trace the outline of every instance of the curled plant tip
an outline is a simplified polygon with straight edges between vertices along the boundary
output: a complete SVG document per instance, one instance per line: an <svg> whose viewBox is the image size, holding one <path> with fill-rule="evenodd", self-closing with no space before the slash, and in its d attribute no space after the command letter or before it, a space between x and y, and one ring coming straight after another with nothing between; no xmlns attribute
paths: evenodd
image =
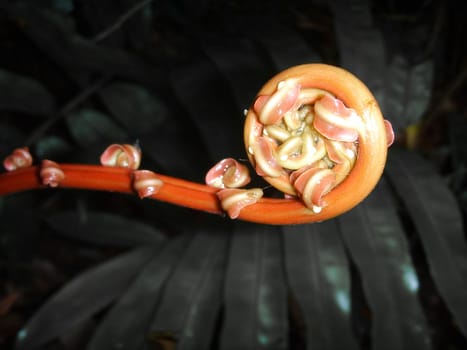
<svg viewBox="0 0 467 350"><path fill-rule="evenodd" d="M334 187L344 180L354 165L358 150L357 146L363 123L362 119L354 109L348 107L330 92L317 88L303 87L294 79L288 79L278 83L276 91L269 97L261 94L256 100L253 107L254 114L248 115L246 124L247 134L246 140L250 159L255 166L258 175L262 176L276 188L292 196L297 196L297 191L291 179L311 167L317 169L326 168L335 173ZM280 118L262 118L266 115L280 115Z"/></svg>
<svg viewBox="0 0 467 350"><path fill-rule="evenodd" d="M394 133L389 122L384 120L376 100L366 86L356 77L341 68L320 64L307 64L290 68L276 75L261 88L253 104L248 110L245 117L244 135L245 150L252 165L260 176L278 190L284 193L284 199L263 197L262 189L235 189L228 186L244 184L246 177L238 163L231 160L221 162L220 167L207 176L207 182L222 188L219 189L168 176L159 175L146 170L137 171L141 158L141 151L138 146L124 145L111 145L101 156L101 164L112 167L123 167L127 169L105 168L100 166L76 164L59 165L46 159L39 168L40 178L36 167L0 174L0 195L47 186L117 191L124 193L138 192L140 198L149 197L194 209L216 214L228 213L229 217L264 224L296 224L322 221L338 216L356 206L372 191L383 173L388 147L394 140ZM4 166L13 170L19 165L28 164L22 160L18 162L12 156ZM23 151L14 151L18 155Z"/></svg>
<svg viewBox="0 0 467 350"><path fill-rule="evenodd" d="M40 172L40 176L43 184L44 185L52 187L56 187L65 179L65 175L58 164L56 162L48 160L43 160L41 164Z"/></svg>
<svg viewBox="0 0 467 350"><path fill-rule="evenodd" d="M139 167L141 160L142 155L141 150L138 146L127 144L113 144L108 146L101 156L100 159L101 164L105 166L120 167L127 168L135 170Z"/></svg>
<svg viewBox="0 0 467 350"><path fill-rule="evenodd" d="M237 218L240 214L241 210L247 206L254 204L263 197L263 191L259 188L255 188L251 189L225 189L218 192L217 195L221 202L221 205L224 211L226 211L230 218L233 219Z"/></svg>
<svg viewBox="0 0 467 350"><path fill-rule="evenodd" d="M154 172L147 170L137 170L133 172L133 188L138 194L141 199L151 196L159 192L160 189L163 185L163 181L159 178L157 176Z"/></svg>
<svg viewBox="0 0 467 350"><path fill-rule="evenodd" d="M250 179L249 172L247 167L241 164L232 158L227 158L222 160L210 169L206 175L205 180L206 184L209 186L222 189L225 188L237 188L242 187L249 183Z"/></svg>
<svg viewBox="0 0 467 350"><path fill-rule="evenodd" d="M371 192L382 174L387 154L387 147L391 145L394 139L394 133L389 122L384 119L375 98L364 84L356 77L341 68L320 64L307 64L290 68L276 75L262 87L246 116L244 131L245 148L250 161L260 176L288 197L299 198L303 203L318 220L326 219L339 215L355 206ZM309 218L309 223L316 219Z"/></svg>
<svg viewBox="0 0 467 350"><path fill-rule="evenodd" d="M24 147L22 148L18 148L13 151L12 154L5 158L3 163L4 167L7 171L13 171L22 168L28 167L32 165L33 160L28 147Z"/></svg>

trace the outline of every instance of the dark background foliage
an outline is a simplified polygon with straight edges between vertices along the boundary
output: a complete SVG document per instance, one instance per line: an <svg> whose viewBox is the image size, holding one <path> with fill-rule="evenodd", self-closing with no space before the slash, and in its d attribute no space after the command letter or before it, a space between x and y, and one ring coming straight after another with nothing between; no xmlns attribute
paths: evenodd
<svg viewBox="0 0 467 350"><path fill-rule="evenodd" d="M465 2L423 1L333 1L85 0L2 0L0 6L0 157L6 156L16 147L29 146L38 160L47 158L62 162L97 163L101 151L111 142L139 142L143 151L142 167L200 182L209 166L227 156L243 159L242 130L243 109L249 106L260 86L276 72L298 63L323 62L346 67L369 85L398 134L383 179L369 198L352 211L326 223L283 227L252 225L126 195L72 190L26 191L0 199L0 349L173 349L243 349L467 349L467 249L464 223L467 211L467 119L465 97L467 93L467 39L464 22L467 10Z"/></svg>

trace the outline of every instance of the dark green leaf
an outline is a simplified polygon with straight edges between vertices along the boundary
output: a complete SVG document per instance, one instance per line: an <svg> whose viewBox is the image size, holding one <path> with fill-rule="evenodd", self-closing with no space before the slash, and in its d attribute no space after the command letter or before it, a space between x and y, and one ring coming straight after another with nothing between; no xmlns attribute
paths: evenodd
<svg viewBox="0 0 467 350"><path fill-rule="evenodd" d="M396 302L392 295L390 281L386 271L387 268L384 263L379 257L375 247L375 241L367 239L372 236L372 229L368 225L368 221L367 214L359 207L339 217L343 236L346 241L349 251L360 273L363 283L363 287L370 308L372 313L371 322L371 337L374 349L398 349L403 347L401 330L399 326L402 319L396 309ZM361 309L355 312L363 312Z"/></svg>
<svg viewBox="0 0 467 350"><path fill-rule="evenodd" d="M467 249L460 211L455 199L441 178L428 163L415 153L393 150L390 154L387 169L390 179L411 217L423 246L433 279L441 295L463 334L467 335L467 299L464 294L467 289Z"/></svg>
<svg viewBox="0 0 467 350"><path fill-rule="evenodd" d="M74 8L73 0L54 0L53 3L53 7L58 11L65 13L73 13L71 12L75 9Z"/></svg>
<svg viewBox="0 0 467 350"><path fill-rule="evenodd" d="M40 220L36 209L33 204L26 205L22 204L32 198L26 193L20 194L20 198L16 198L17 196L0 197L0 264L5 268L4 264L9 260L14 261L27 261L37 251L38 245L41 239Z"/></svg>
<svg viewBox="0 0 467 350"><path fill-rule="evenodd" d="M243 146L237 136L241 134L243 117L242 110L234 108L235 104L228 91L229 87L221 78L212 65L205 60L197 59L182 67L173 71L171 77L172 86L181 104L185 107L200 133L201 138L207 147L207 154L201 155L212 164L227 156L231 157L244 156ZM199 155L195 158L199 159Z"/></svg>
<svg viewBox="0 0 467 350"><path fill-rule="evenodd" d="M287 294L282 259L281 243L279 229L275 227L256 225L239 225L234 230L226 274L225 291L225 312L223 328L221 332L221 349L241 349L245 350L256 349L285 349L289 346L287 336L288 330L287 301Z"/></svg>
<svg viewBox="0 0 467 350"><path fill-rule="evenodd" d="M187 0L164 0L159 3L166 8L166 13L172 19L182 23L187 22L189 23L194 20L199 18L209 10L210 6L210 0L201 0L195 3L191 1Z"/></svg>
<svg viewBox="0 0 467 350"><path fill-rule="evenodd" d="M21 143L25 138L24 132L18 128L13 126L6 122L0 120L0 159L3 159L12 153L13 150L18 147L24 147Z"/></svg>
<svg viewBox="0 0 467 350"><path fill-rule="evenodd" d="M239 112L251 105L261 84L269 78L268 72L265 68L265 65L256 54L255 50L251 42L244 40L240 41L236 36L230 37L221 36L210 33L200 33L201 42L206 53L229 83L237 104L237 109Z"/></svg>
<svg viewBox="0 0 467 350"><path fill-rule="evenodd" d="M208 161L206 155L205 146L197 131L190 126L185 129L181 128L179 123L171 121L162 125L159 130L139 138L139 142L143 153L143 161L146 159L152 159L157 165L159 171L171 174L173 176L202 181L205 173L213 163Z"/></svg>
<svg viewBox="0 0 467 350"><path fill-rule="evenodd" d="M450 148L452 149L452 167L454 171L459 170L459 166L467 168L467 150L466 146L467 134L467 120L465 114L451 114L448 119L449 125L448 131L449 135Z"/></svg>
<svg viewBox="0 0 467 350"><path fill-rule="evenodd" d="M451 162L452 172L449 176L449 185L455 194L464 213L464 218L467 218L467 149L466 145L467 135L467 124L465 115L455 113L457 114L451 114L448 119L449 125L449 146L452 152L450 158Z"/></svg>
<svg viewBox="0 0 467 350"><path fill-rule="evenodd" d="M45 87L38 82L30 78L23 76L1 69L0 70L0 109L14 111L24 112L33 115L51 115L55 110L55 99Z"/></svg>
<svg viewBox="0 0 467 350"><path fill-rule="evenodd" d="M58 136L50 135L52 136L47 136L42 138L36 143L35 148L35 152L38 158L47 159L55 159L65 153L70 152L72 148L70 144L64 139Z"/></svg>
<svg viewBox="0 0 467 350"><path fill-rule="evenodd" d="M369 241L373 238L376 252L386 265L386 269L390 282L391 293L396 301L396 308L401 316L400 324L404 345L411 349L428 349L430 345L430 335L426 320L419 301L420 285L418 277L410 256L409 245L402 225L396 213L396 206L387 181L383 178L375 189L362 205L367 214L368 220L372 230L372 236Z"/></svg>
<svg viewBox="0 0 467 350"><path fill-rule="evenodd" d="M84 147L89 147L98 142L119 143L126 142L128 137L125 131L113 122L107 115L92 109L82 109L80 110L69 114L66 119L70 131L77 143Z"/></svg>
<svg viewBox="0 0 467 350"><path fill-rule="evenodd" d="M350 254L358 268L363 282L363 287L373 314L372 319L372 340L375 348L397 349L395 348L430 349L430 340L426 322L419 301L419 280L410 258L408 244L402 227L396 213L394 203L390 201L390 193L385 182L381 181L374 191L363 204L340 217L341 230Z"/></svg>
<svg viewBox="0 0 467 350"><path fill-rule="evenodd" d="M64 25L63 20L58 21L55 16L32 5L28 5L23 2L4 3L5 10L12 16L22 18L29 25L20 27L33 43L49 57L60 66L64 68L67 73L75 79L83 82L82 76L88 73L98 73L116 76L143 82L152 87L162 87L165 81L161 78L165 75L163 71L148 64L140 58L124 50L98 45L79 36L70 30L71 26Z"/></svg>
<svg viewBox="0 0 467 350"><path fill-rule="evenodd" d="M164 290L164 294L154 316L150 329L151 334L159 334L163 332L168 332L177 338L177 349L208 349L215 331L215 323L221 307L223 285L222 285L227 243L229 239L228 232L213 232L205 233L201 231L195 237L179 262L177 267L168 281Z"/></svg>
<svg viewBox="0 0 467 350"><path fill-rule="evenodd" d="M46 302L17 335L16 350L29 350L36 349L48 342L70 332L79 324L101 310L115 300L126 290L136 274L147 262L157 249L151 248L142 248L120 256L86 272L80 275L67 284Z"/></svg>
<svg viewBox="0 0 467 350"><path fill-rule="evenodd" d="M384 114L391 122L395 131L403 129L412 124L419 122L430 101L433 75L433 63L429 60L414 65L410 65L405 58L400 55L396 55L393 59L388 68L386 75L386 80L382 110Z"/></svg>
<svg viewBox="0 0 467 350"><path fill-rule="evenodd" d="M165 238L164 234L160 231L151 226L135 220L128 219L118 215L107 213L91 212L81 213L77 211L69 211L65 212L60 212L49 215L46 219L47 224L57 232L63 235L92 243L121 246L136 246L146 244L160 244Z"/></svg>
<svg viewBox="0 0 467 350"><path fill-rule="evenodd" d="M341 0L333 0L331 3L331 8L334 15L334 21L337 41L340 58L340 64L354 74L366 84L380 103L383 98L383 78L386 67L385 58L385 49L382 35L379 29L375 25L372 15L370 4L367 0L355 0L351 1Z"/></svg>
<svg viewBox="0 0 467 350"><path fill-rule="evenodd" d="M266 49L272 60L277 71L281 71L296 65L307 63L321 62L321 58L319 56L298 33L291 28L282 24L272 17L260 17L256 15L251 17L243 16L238 20L238 25L240 30L244 30L245 34L255 40Z"/></svg>
<svg viewBox="0 0 467 350"><path fill-rule="evenodd" d="M125 83L121 82L112 84L100 91L100 95L104 101L107 107L120 123L131 134L136 136L153 131L168 117L168 110L164 103L146 89L136 84Z"/></svg>
<svg viewBox="0 0 467 350"><path fill-rule="evenodd" d="M168 277L177 264L190 239L189 234L178 238L173 239L164 246L161 249L141 271L139 275L121 298L109 312L99 326L86 350L126 349L131 350L142 349L147 339L149 326L156 306L164 289L165 284Z"/></svg>
<svg viewBox="0 0 467 350"><path fill-rule="evenodd" d="M291 290L292 296L297 302L299 309L298 314L301 314L305 322L305 332L307 349L357 349L356 340L351 331L350 316L351 308L350 283L350 272L349 265L335 220L319 224L288 226L283 228L284 243L287 277Z"/></svg>

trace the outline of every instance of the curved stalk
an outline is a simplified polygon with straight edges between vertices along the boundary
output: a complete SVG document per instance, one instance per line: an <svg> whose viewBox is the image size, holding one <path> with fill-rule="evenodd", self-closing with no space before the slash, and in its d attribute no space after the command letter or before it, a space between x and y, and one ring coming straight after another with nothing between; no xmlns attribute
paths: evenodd
<svg viewBox="0 0 467 350"><path fill-rule="evenodd" d="M59 188L68 188L118 192L131 194L134 193L132 176L133 170L125 168L100 166L96 165L66 164L59 164L66 177L59 184ZM213 213L221 214L222 212L216 196L217 189L204 185L168 176L156 174L163 181L163 185L158 193L150 196L152 198L178 205ZM46 188L39 175L40 167L34 166L6 173L0 174L0 195L6 195L27 190Z"/></svg>
<svg viewBox="0 0 467 350"><path fill-rule="evenodd" d="M65 175L65 179L60 183L59 188L68 188L107 191L131 194L135 193L132 186L132 170L121 168L92 165L66 164L59 164ZM159 192L150 196L150 198L189 208L222 215L224 214L216 194L220 190L208 186L168 176L156 174L164 183ZM311 217L315 219L322 216L318 214L310 216L309 211L299 200L263 198L256 204L243 208L238 218L247 221L268 224L289 224L309 222ZM6 195L28 190L48 188L42 182L39 175L40 167L34 166L11 172L0 174L0 196Z"/></svg>
<svg viewBox="0 0 467 350"><path fill-rule="evenodd" d="M362 119L362 125L359 129L358 140L358 155L350 172L340 183L322 198L326 205L318 210L310 210L300 198L286 198L282 199L262 198L255 203L241 209L237 219L266 224L295 224L322 221L336 216L352 208L365 198L372 190L381 176L385 164L388 140L387 128L375 99L366 86L350 73L339 68L320 64L314 64L294 67L279 74L270 80L260 91L255 103L247 113L244 137L248 155L253 164L255 163L248 147L257 130L258 119L254 109L263 103L261 96L273 94L281 82L294 80L302 87L321 90L335 96L349 108L353 109ZM127 193L135 193L133 169L93 165L57 164L65 177L59 182L58 187L108 191ZM217 194L220 189L160 174L153 174L162 181L161 187L148 197L158 200L194 209L216 214L225 214ZM41 175L41 167L33 166L0 174L0 196L27 190L45 188ZM279 96L275 103L283 108L291 108L290 94L284 100ZM280 120L282 111L274 111L263 118ZM266 180L274 184L275 178L264 176ZM271 127L269 132L274 133L276 128ZM295 123L292 119L287 123Z"/></svg>

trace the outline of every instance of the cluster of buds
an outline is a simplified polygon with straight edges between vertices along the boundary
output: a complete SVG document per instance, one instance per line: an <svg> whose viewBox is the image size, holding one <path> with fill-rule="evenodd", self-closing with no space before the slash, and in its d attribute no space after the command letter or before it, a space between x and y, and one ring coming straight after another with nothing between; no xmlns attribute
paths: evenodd
<svg viewBox="0 0 467 350"><path fill-rule="evenodd" d="M55 162L48 160L42 160L39 172L39 177L43 186L56 187L64 180L65 176L59 165ZM4 167L7 171L12 172L21 169L25 169L31 167L33 163L33 158L30 152L28 147L24 147L15 149L10 155L5 158L3 163Z"/></svg>
<svg viewBox="0 0 467 350"><path fill-rule="evenodd" d="M253 110L249 115L248 126L247 150L257 173L283 192L291 196L299 196L307 207L315 212L320 212L325 203L322 198L327 193L343 181L355 162L358 150L358 138L362 128L363 121L353 109L347 107L338 99L329 92L314 88L302 88L296 79L291 78L280 82L272 95L260 95L254 103Z"/></svg>
<svg viewBox="0 0 467 350"><path fill-rule="evenodd" d="M382 118L374 98L364 85L355 77L342 69L326 65L313 64L294 67L279 74L268 82L259 93L252 107L246 113L244 141L248 156L257 173L273 186L285 194L287 198L299 198L312 214L317 214L332 203L338 208L332 211L337 214L349 209L369 194L381 175L386 155L386 149L395 139L390 123ZM346 203L336 195L328 196L334 190L343 192L346 197L355 196L358 200L351 200ZM363 177L370 175L368 179L356 179L357 174ZM376 154L372 154L370 147L375 147ZM355 167L357 173L350 176ZM361 184L366 180L369 184Z"/></svg>
<svg viewBox="0 0 467 350"><path fill-rule="evenodd" d="M140 147L138 145L124 144L112 144L103 152L100 158L101 165L107 166L120 167L127 168L135 170L139 168L141 160L142 154Z"/></svg>
<svg viewBox="0 0 467 350"><path fill-rule="evenodd" d="M24 147L22 148L18 148L13 151L10 155L5 158L3 163L4 167L7 171L12 171L23 168L26 168L32 165L33 159L29 151L29 147Z"/></svg>
<svg viewBox="0 0 467 350"><path fill-rule="evenodd" d="M254 105L254 114L258 117L253 120L253 128L248 141L247 149L259 175L264 176L283 192L293 196L300 196L307 207L315 211L320 211L323 204L322 197L344 179L353 165L357 154L357 140L362 121L355 111L345 107L343 103L328 92L315 88L302 89L296 81L290 80L279 83L276 92L270 96L259 96ZM287 103L281 103L280 98L287 99Z"/></svg>
<svg viewBox="0 0 467 350"><path fill-rule="evenodd" d="M153 172L149 170L137 170L141 164L142 152L138 144L133 145L129 144L113 144L108 146L101 156L100 161L103 166L126 168L133 170L133 188L138 194L140 198L144 198L152 196L158 193L164 182Z"/></svg>
<svg viewBox="0 0 467 350"><path fill-rule="evenodd" d="M286 75L286 79L270 83L274 88L272 92L267 94L259 94L250 110L246 111L245 134L245 146L250 160L257 173L277 189L284 193L286 198L299 198L312 214L318 214L327 206L326 195L342 183L352 170L359 156L359 147L360 135L365 135L367 128L365 121L354 109L347 106L330 91L312 86L307 86L306 82L296 77ZM219 188L242 187L244 182L231 179L249 179L249 175L242 165L230 158L217 163L206 175L206 184ZM239 208L256 203L255 199L260 197L258 189L250 190L223 190L219 192L223 208L235 208L234 215L239 215ZM393 142L394 136L390 123L383 119L387 147Z"/></svg>

